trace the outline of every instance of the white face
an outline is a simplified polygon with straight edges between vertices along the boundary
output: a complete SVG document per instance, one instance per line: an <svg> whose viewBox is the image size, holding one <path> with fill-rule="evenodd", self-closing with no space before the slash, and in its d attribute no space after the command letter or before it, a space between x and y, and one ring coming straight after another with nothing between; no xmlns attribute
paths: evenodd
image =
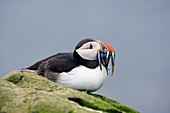
<svg viewBox="0 0 170 113"><path fill-rule="evenodd" d="M89 60L97 60L97 54L100 49L100 44L98 42L92 41L93 42L88 42L84 44L79 48L75 51L84 59Z"/></svg>

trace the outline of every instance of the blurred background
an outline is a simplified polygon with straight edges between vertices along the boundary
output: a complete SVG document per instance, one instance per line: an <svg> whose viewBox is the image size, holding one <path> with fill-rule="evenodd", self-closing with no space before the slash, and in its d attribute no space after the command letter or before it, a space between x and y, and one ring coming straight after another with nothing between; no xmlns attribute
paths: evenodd
<svg viewBox="0 0 170 113"><path fill-rule="evenodd" d="M73 51L76 44L81 40L87 37L93 37L96 39L104 41L110 44L117 50L116 69L113 77L109 76L104 86L99 90L95 92L116 100L143 113L169 113L170 109L170 40L170 1L166 0L144 0L140 1L134 0L126 1L128 0L87 0L83 1L75 0L70 1L62 0L28 0L30 1L22 0L1 0L0 3L0 77L2 77L14 70L19 70L24 67L30 66L37 61L59 52L68 52Z"/></svg>

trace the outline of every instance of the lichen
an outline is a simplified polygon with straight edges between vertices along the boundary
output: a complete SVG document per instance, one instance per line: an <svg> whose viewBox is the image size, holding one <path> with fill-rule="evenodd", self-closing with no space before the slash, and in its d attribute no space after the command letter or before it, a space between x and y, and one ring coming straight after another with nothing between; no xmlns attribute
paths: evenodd
<svg viewBox="0 0 170 113"><path fill-rule="evenodd" d="M25 73L15 71L11 73L0 79L0 112L9 113L63 113L85 113L100 112L121 113L121 112L128 113L137 113L137 111L133 110L133 109L123 105L111 99L107 99L106 97L95 94L88 94L85 92L74 90L53 82L52 82L45 78L37 75Z"/></svg>

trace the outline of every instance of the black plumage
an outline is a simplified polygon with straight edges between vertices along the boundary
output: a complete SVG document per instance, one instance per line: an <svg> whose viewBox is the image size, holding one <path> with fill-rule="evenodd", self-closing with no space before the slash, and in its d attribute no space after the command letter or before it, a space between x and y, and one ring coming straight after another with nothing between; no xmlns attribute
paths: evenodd
<svg viewBox="0 0 170 113"><path fill-rule="evenodd" d="M94 41L96 40L88 38L83 40L82 40L76 45L75 50L79 48L84 44L88 42Z"/></svg>
<svg viewBox="0 0 170 113"><path fill-rule="evenodd" d="M92 69L97 67L99 64L97 60L86 60L81 57L75 50L79 48L85 43L89 42L90 41L95 41L92 39L85 39L81 41L80 41L75 48L75 49L73 53L60 53L56 54L44 59L39 61L31 66L26 68L26 69L36 71L36 74L43 76L53 81L56 81L60 73L64 72L68 72L72 70L72 69L81 65L86 66L84 67L90 68Z"/></svg>
<svg viewBox="0 0 170 113"><path fill-rule="evenodd" d="M76 46L73 52L74 53L59 53L39 61L34 64L33 65L26 68L22 69L22 72L26 72L36 74L42 76L43 76L54 82L70 87L74 89L90 91L95 91L100 88L103 84L108 74L108 64L111 58L113 67L114 61L113 54L115 51L111 46L106 43L96 40L91 39L87 39L81 40ZM105 68L102 67L103 64Z"/></svg>
<svg viewBox="0 0 170 113"><path fill-rule="evenodd" d="M63 72L68 72L72 70L74 68L80 65L87 66L85 67L92 68L96 68L98 65L98 61L96 60L86 60L82 58L78 55L76 51L74 51L74 56L73 53L59 53L42 60L27 68L25 69L36 70L37 70L38 73L37 74L43 75L46 70L50 70L51 71L60 73Z"/></svg>

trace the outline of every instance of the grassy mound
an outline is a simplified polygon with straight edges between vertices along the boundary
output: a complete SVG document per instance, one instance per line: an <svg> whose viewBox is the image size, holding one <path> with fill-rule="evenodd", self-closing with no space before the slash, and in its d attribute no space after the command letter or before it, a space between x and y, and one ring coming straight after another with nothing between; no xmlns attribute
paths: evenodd
<svg viewBox="0 0 170 113"><path fill-rule="evenodd" d="M94 112L101 113L99 112L120 113L138 113L138 111L123 105L119 103L118 102L100 95L94 94L88 94L85 92L75 90L68 88L56 83L52 82L47 79L43 77L32 74L24 73L15 71L7 75L1 79L0 80L0 113L90 113Z"/></svg>

